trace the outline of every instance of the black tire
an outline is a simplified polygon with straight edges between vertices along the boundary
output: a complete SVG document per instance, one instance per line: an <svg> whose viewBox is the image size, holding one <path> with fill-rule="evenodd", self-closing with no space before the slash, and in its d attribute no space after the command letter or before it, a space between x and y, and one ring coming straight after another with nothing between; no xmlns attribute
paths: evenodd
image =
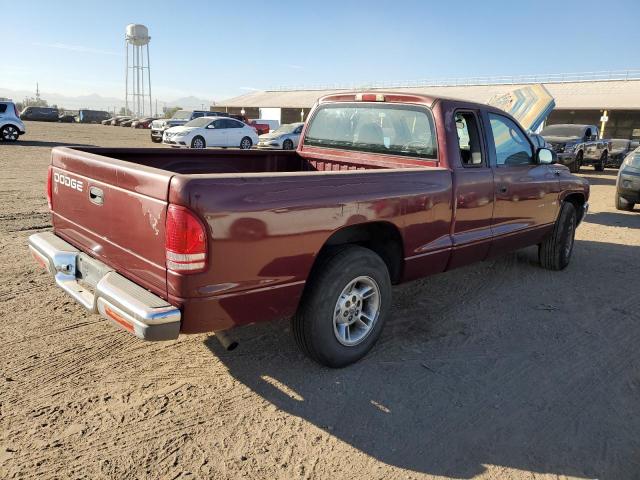
<svg viewBox="0 0 640 480"><path fill-rule="evenodd" d="M18 128L13 125L5 125L0 131L0 137L2 141L9 142L14 142L18 140L19 136L19 132Z"/></svg>
<svg viewBox="0 0 640 480"><path fill-rule="evenodd" d="M196 149L202 149L206 148L206 144L205 139L201 136L198 135L192 139L191 146L191 148Z"/></svg>
<svg viewBox="0 0 640 480"><path fill-rule="evenodd" d="M296 341L302 352L315 361L327 367L340 368L356 362L368 353L380 336L391 306L391 284L388 270L382 259L371 250L358 246L349 245L328 250L320 259L307 283L298 311L292 319L292 330ZM348 307L351 294L343 295L345 289L357 279L372 280L377 288L377 293L368 297L364 296L357 302L358 308L365 309L365 299L378 295L377 315L361 338L354 345L345 345L339 339L336 317L340 302ZM362 315L357 314L353 324L357 329ZM351 309L357 304L351 303Z"/></svg>
<svg viewBox="0 0 640 480"><path fill-rule="evenodd" d="M635 203L630 202L622 197L618 194L616 192L616 196L615 207L617 210L626 211L631 211L634 209Z"/></svg>
<svg viewBox="0 0 640 480"><path fill-rule="evenodd" d="M582 152L579 152L576 156L576 157L573 163L569 166L571 174L572 173L579 173L582 164L582 160L583 156L582 157Z"/></svg>
<svg viewBox="0 0 640 480"><path fill-rule="evenodd" d="M575 231L577 224L577 219L576 210L573 204L569 202L563 202L560 213L552 231L543 241L539 246L539 261L543 268L551 270L562 270L569 264L574 245Z"/></svg>
<svg viewBox="0 0 640 480"><path fill-rule="evenodd" d="M595 171L602 172L605 170L606 164L608 160L608 155L607 151L604 151L602 155L598 164L594 164L594 167Z"/></svg>
<svg viewBox="0 0 640 480"><path fill-rule="evenodd" d="M248 137L243 137L240 143L240 149L249 149L251 148L253 144L251 139Z"/></svg>
<svg viewBox="0 0 640 480"><path fill-rule="evenodd" d="M293 142L293 141L288 139L283 142L283 149L286 150L293 150L294 147Z"/></svg>
<svg viewBox="0 0 640 480"><path fill-rule="evenodd" d="M152 142L156 143L160 143L162 142L162 138L151 137Z"/></svg>

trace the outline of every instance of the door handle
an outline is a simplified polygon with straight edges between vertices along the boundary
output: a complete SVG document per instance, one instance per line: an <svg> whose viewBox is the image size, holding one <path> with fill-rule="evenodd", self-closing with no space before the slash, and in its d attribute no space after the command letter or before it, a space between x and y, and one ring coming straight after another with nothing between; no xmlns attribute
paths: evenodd
<svg viewBox="0 0 640 480"><path fill-rule="evenodd" d="M93 186L89 188L89 193L90 201L93 203L97 205L103 205L104 199L104 195L103 190L97 187Z"/></svg>

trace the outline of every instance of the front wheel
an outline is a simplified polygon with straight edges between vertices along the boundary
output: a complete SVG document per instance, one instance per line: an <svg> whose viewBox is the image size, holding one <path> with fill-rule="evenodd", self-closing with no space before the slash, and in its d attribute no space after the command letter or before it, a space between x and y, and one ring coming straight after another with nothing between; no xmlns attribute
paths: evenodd
<svg viewBox="0 0 640 480"><path fill-rule="evenodd" d="M191 148L196 149L203 149L207 146L206 145L204 138L200 136L197 136L192 139L191 146Z"/></svg>
<svg viewBox="0 0 640 480"><path fill-rule="evenodd" d="M19 131L15 126L11 125L5 125L0 132L0 136L3 141L10 142L14 142L18 139L19 135Z"/></svg>
<svg viewBox="0 0 640 480"><path fill-rule="evenodd" d="M579 173L580 171L581 166L582 162L582 153L578 153L574 161L570 166L570 172L573 173Z"/></svg>
<svg viewBox="0 0 640 480"><path fill-rule="evenodd" d="M333 368L344 367L361 359L373 346L380 336L391 306L391 284L388 270L382 259L371 250L358 246L351 245L331 249L322 256L307 284L301 303L296 314L292 320L292 330L298 346L309 357L320 364Z"/></svg>
<svg viewBox="0 0 640 480"><path fill-rule="evenodd" d="M252 140L248 137L243 137L240 143L240 149L250 149L252 146Z"/></svg>
<svg viewBox="0 0 640 480"><path fill-rule="evenodd" d="M286 150L293 150L294 147L293 142L293 141L288 139L283 142L283 149Z"/></svg>
<svg viewBox="0 0 640 480"><path fill-rule="evenodd" d="M616 192L616 197L615 206L617 210L626 211L632 211L633 209L635 204L625 199L618 194Z"/></svg>
<svg viewBox="0 0 640 480"><path fill-rule="evenodd" d="M543 241L539 246L539 260L541 265L545 268L551 270L562 270L568 266L573 250L577 220L576 210L574 205L569 202L564 202L561 208L560 214L554 226L553 230Z"/></svg>

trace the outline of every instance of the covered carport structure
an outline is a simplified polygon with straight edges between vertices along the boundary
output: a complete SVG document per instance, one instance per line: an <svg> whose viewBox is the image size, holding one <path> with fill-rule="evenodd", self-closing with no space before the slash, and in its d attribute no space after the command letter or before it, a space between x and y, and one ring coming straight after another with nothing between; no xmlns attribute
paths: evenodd
<svg viewBox="0 0 640 480"><path fill-rule="evenodd" d="M310 109L319 97L333 93L358 90L390 90L402 92L412 92L463 99L483 103L500 94L532 84L542 84L554 98L556 106L547 120L547 124L567 123L599 125L605 137L640 139L640 71L625 71L584 74L571 74L519 77L500 77L477 79L457 79L446 81L418 82L365 85L361 87L351 86L343 88L302 87L291 89L284 88L252 92L217 103L212 109L219 110L223 109L231 113L244 113L251 118L262 117L276 119L283 123L291 123L305 119Z"/></svg>

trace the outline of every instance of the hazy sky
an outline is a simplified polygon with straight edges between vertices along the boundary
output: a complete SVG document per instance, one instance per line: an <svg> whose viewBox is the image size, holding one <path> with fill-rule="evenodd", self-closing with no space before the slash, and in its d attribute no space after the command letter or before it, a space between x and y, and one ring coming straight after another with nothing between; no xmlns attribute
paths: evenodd
<svg viewBox="0 0 640 480"><path fill-rule="evenodd" d="M33 89L39 80L41 90L69 95L97 94L118 97L124 96L124 31L127 23L147 24L150 34L152 89L163 101L189 95L218 100L271 86L322 83L364 83L374 81L411 80L455 76L500 75L617 70L640 67L640 1L528 1L466 0L414 1L256 1L242 0L210 1L64 1L0 0L0 11L11 14L2 23L3 48L0 63L0 88Z"/></svg>

